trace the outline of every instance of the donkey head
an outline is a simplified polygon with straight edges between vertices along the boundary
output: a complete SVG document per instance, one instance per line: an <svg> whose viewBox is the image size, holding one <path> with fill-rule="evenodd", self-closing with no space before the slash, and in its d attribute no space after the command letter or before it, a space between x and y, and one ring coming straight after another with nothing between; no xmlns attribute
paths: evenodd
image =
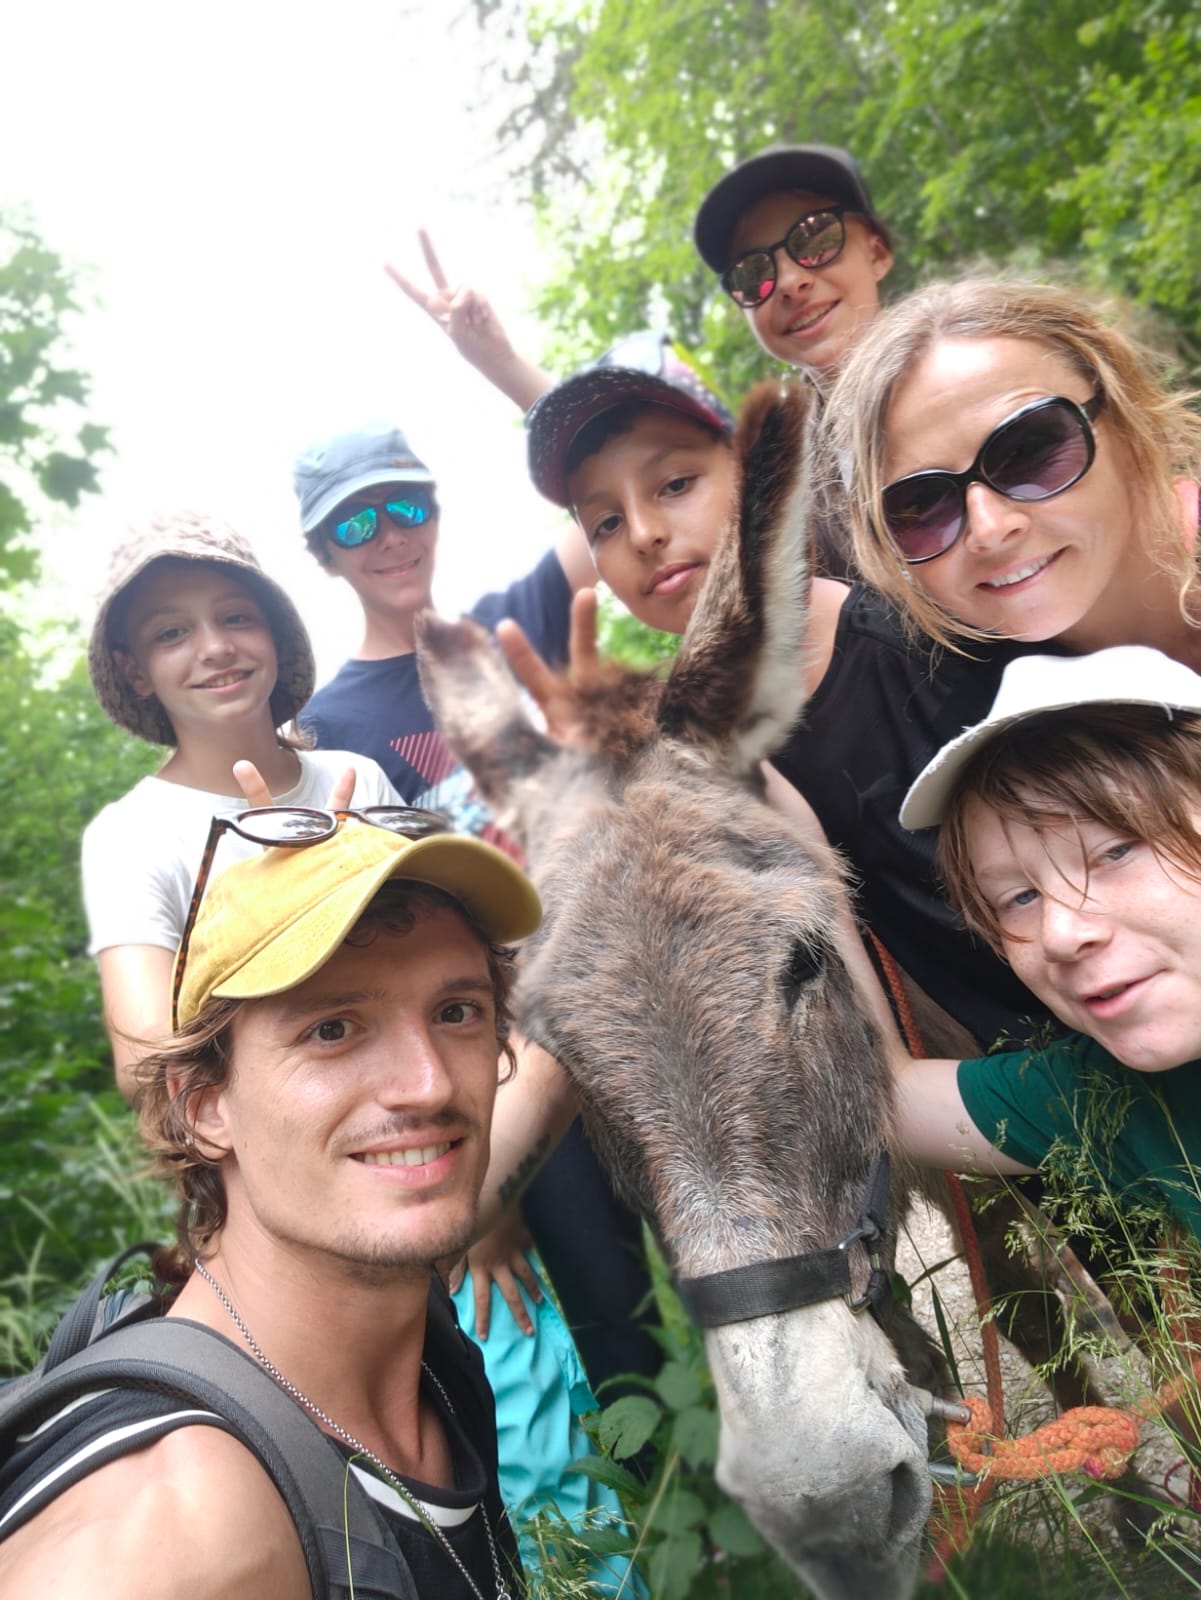
<svg viewBox="0 0 1201 1600"><path fill-rule="evenodd" d="M576 1082L592 1138L617 1185L652 1222L678 1275L689 1278L837 1246L860 1221L872 1158L890 1142L890 1072L842 955L853 935L839 862L821 840L805 842L763 802L759 762L781 744L802 708L801 663L809 596L805 474L800 469L806 405L799 392L771 386L753 398L740 427L741 486L737 520L724 532L680 652L666 681L623 674L580 699L593 747L563 748L532 727L502 658L476 625L422 618L418 645L423 685L447 740L472 771L497 815L523 839L546 914L525 952L517 1006L520 1028L555 1056ZM908 1593L928 1502L924 1426L887 1338L841 1299L710 1328L705 1338L722 1408L718 1477L772 1542L824 1598ZM859 1249L847 1253L859 1290L868 1272Z"/></svg>

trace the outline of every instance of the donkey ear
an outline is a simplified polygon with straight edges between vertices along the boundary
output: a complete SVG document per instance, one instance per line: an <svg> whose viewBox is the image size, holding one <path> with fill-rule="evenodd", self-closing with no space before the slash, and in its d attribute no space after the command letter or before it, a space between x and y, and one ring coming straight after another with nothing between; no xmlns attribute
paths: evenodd
<svg viewBox="0 0 1201 1600"><path fill-rule="evenodd" d="M526 713L517 684L491 635L478 623L468 617L454 623L427 611L416 618L417 661L422 692L450 749L470 771L482 795L502 828L512 827L516 787L560 749L536 729Z"/></svg>
<svg viewBox="0 0 1201 1600"><path fill-rule="evenodd" d="M811 389L771 381L753 389L743 409L734 443L741 467L736 517L720 536L707 579L660 703L658 721L663 733L688 742L721 747L737 772L747 772L782 744L805 703L800 657L808 621L812 560L808 530L811 474L806 436Z"/></svg>

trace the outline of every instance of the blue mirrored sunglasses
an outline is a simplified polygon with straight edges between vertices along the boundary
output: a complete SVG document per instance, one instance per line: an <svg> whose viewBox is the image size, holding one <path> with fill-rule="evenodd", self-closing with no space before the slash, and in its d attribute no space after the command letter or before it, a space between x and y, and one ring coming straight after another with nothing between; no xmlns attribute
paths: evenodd
<svg viewBox="0 0 1201 1600"><path fill-rule="evenodd" d="M381 506L366 504L352 510L329 527L329 537L342 548L354 548L370 542L379 532L379 513L384 511L394 525L402 529L415 528L433 519L437 513L437 507L432 495L425 493L414 493L405 499L389 500Z"/></svg>

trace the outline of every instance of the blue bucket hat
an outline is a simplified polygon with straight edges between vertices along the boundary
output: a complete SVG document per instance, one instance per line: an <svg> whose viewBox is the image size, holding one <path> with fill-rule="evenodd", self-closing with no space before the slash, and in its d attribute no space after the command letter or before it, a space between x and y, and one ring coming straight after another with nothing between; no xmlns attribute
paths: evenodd
<svg viewBox="0 0 1201 1600"><path fill-rule="evenodd" d="M571 504L566 481L566 462L574 439L589 422L606 411L628 402L648 402L661 405L701 422L720 433L733 432L734 420L726 406L704 383L664 332L643 331L624 338L593 362L538 398L526 417L529 474L541 495L567 509Z"/></svg>
<svg viewBox="0 0 1201 1600"><path fill-rule="evenodd" d="M342 501L367 488L390 483L434 483L433 475L411 449L403 433L389 424L373 423L319 442L305 449L296 459L293 479L295 491L299 500L302 532L308 533L316 529Z"/></svg>

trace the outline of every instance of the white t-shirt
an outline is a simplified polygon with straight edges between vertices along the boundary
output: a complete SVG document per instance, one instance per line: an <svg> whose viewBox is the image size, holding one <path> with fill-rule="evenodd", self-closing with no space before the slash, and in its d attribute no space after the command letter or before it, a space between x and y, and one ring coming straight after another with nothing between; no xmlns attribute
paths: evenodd
<svg viewBox="0 0 1201 1600"><path fill-rule="evenodd" d="M213 794L150 776L100 812L85 829L82 842L83 897L90 931L89 953L124 945L160 946L174 952L178 946L213 814L246 809L245 797ZM378 764L369 758L340 751L297 751L303 772L294 789L275 798L277 804L325 808L334 780L350 765L358 774L351 806L404 805ZM259 847L226 830L219 843L213 871L258 852Z"/></svg>

